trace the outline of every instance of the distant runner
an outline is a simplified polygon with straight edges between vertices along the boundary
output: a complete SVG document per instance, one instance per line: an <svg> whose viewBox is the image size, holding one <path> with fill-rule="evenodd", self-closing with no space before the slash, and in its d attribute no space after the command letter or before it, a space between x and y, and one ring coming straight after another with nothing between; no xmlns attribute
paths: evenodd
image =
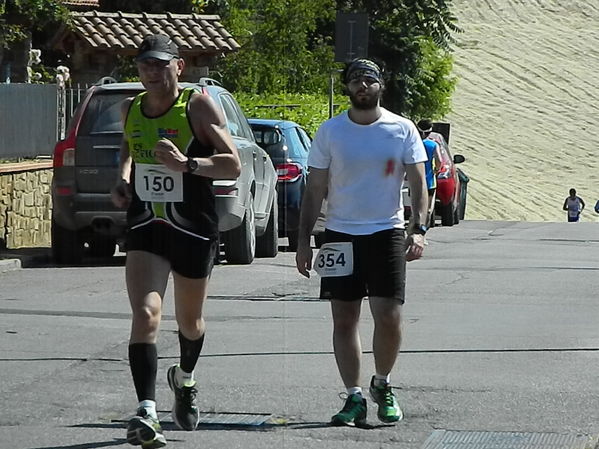
<svg viewBox="0 0 599 449"><path fill-rule="evenodd" d="M435 201L437 184L437 175L442 165L439 145L429 137L433 129L433 125L431 119L422 119L417 123L417 127L420 133L427 155L427 160L425 163L425 170L428 192L428 201L427 226L434 226L433 219Z"/></svg>
<svg viewBox="0 0 599 449"><path fill-rule="evenodd" d="M568 222L578 222L580 217L581 212L585 209L585 204L584 200L576 195L576 190L573 188L569 190L569 196L564 200L563 210L568 212L567 218Z"/></svg>

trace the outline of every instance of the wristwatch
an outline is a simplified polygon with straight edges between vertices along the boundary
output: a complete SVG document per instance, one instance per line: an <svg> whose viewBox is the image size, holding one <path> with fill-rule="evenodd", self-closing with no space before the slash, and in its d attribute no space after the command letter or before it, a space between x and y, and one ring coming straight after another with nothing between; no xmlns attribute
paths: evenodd
<svg viewBox="0 0 599 449"><path fill-rule="evenodd" d="M426 225L416 223L413 228L413 234L425 235L428 229Z"/></svg>
<svg viewBox="0 0 599 449"><path fill-rule="evenodd" d="M187 173L192 173L192 174L197 170L199 166L199 162L195 159L189 156L186 162Z"/></svg>

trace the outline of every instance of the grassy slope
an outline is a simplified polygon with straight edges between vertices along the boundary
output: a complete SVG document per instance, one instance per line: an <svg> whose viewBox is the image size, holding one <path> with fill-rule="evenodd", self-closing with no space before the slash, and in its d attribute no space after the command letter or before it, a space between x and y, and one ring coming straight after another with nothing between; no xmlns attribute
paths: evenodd
<svg viewBox="0 0 599 449"><path fill-rule="evenodd" d="M468 160L461 166L470 177L467 219L493 219L539 221L564 221L565 215L561 207L570 187L574 187L587 204L583 219L595 219L591 208L599 197L598 169L599 158L599 0L455 0L454 9L464 33L458 36L459 41L455 54L455 71L460 79L453 101L453 112L447 117L452 123L452 147L454 152L464 154Z"/></svg>

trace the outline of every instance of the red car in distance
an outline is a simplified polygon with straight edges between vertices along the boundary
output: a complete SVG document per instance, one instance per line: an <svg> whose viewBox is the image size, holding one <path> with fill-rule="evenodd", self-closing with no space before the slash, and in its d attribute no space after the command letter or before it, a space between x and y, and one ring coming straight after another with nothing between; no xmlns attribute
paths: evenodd
<svg viewBox="0 0 599 449"><path fill-rule="evenodd" d="M451 226L459 223L460 219L464 219L466 206L468 177L455 165L465 161L465 156L458 154L452 155L448 146L450 130L450 123L445 123L437 122L433 124L433 131L428 138L435 141L440 146L441 162L441 166L437 174L437 184L435 206L435 212L431 218L431 223L427 224L431 227L435 226L436 218L440 218L442 226ZM403 196L404 204L404 214L407 221L411 215L409 187L404 186Z"/></svg>

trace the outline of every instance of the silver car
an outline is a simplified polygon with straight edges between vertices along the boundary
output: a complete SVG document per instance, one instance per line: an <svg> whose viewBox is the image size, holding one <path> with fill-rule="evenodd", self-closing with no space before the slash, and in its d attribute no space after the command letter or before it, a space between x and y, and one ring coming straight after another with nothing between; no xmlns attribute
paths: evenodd
<svg viewBox="0 0 599 449"><path fill-rule="evenodd" d="M52 193L53 204L52 219L52 252L56 263L78 264L85 254L102 257L113 256L117 244L123 245L126 226L126 211L115 208L111 201L110 191L116 179L122 132L120 109L123 100L142 91L142 83L109 83L92 86L81 101L69 125L65 139L58 142L54 151ZM224 255L228 263L249 264L255 257L275 257L278 251L278 212L276 194L277 173L267 153L257 145L247 120L233 96L212 79L202 79L197 83L181 83L181 87L191 87L212 97L221 108L227 121L228 127L239 152L242 168L238 180L213 180L221 241L224 246Z"/></svg>

